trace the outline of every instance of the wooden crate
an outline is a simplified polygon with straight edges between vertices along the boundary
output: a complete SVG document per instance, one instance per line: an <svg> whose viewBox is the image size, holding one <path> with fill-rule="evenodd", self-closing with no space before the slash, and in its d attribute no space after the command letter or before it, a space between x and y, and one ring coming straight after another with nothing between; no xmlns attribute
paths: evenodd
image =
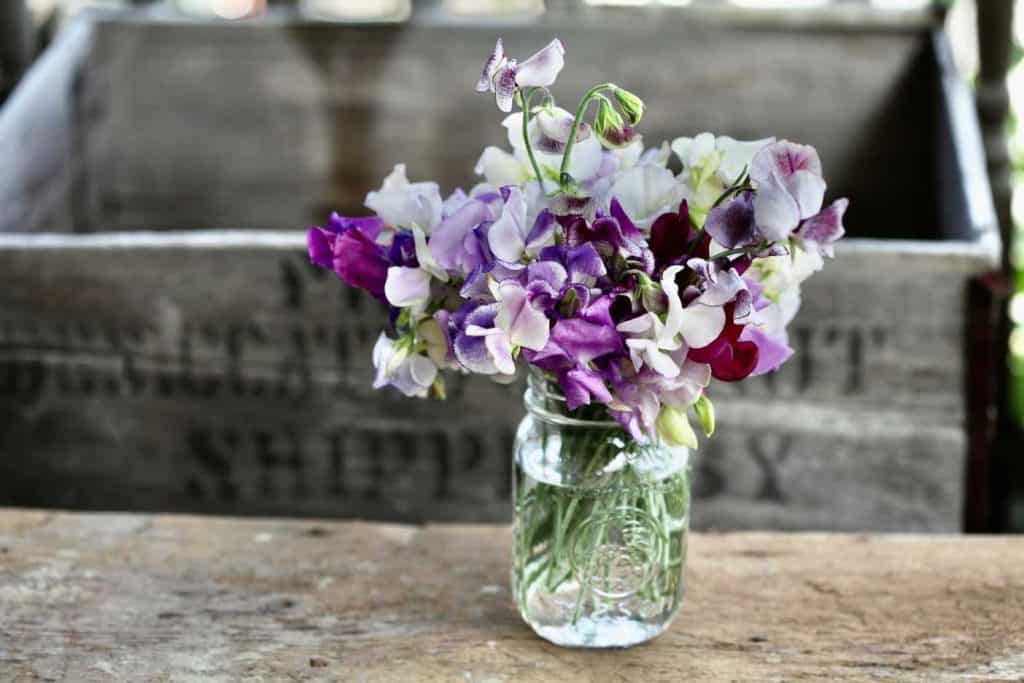
<svg viewBox="0 0 1024 683"><path fill-rule="evenodd" d="M0 229L0 263L0 503L85 508L316 515L404 520L507 520L511 440L522 411L519 389L473 379L455 382L447 405L371 391L370 349L385 316L376 304L307 264L301 229L333 207L352 212L394 162L408 160L412 176L467 186L478 149L505 137L492 101L470 92L479 60L497 33L524 55L557 33L567 41L570 62L558 89L572 97L603 74L642 93L651 108L643 130L649 141L707 128L745 138L774 133L818 145L833 191L853 197L848 238L832 266L809 282L793 334L797 356L779 375L715 390L721 430L698 457L694 524L706 528L953 530L961 528L968 461L968 282L994 266L998 243L971 101L949 61L945 40L922 16L903 13L849 27L849 14L831 10L746 20L705 10L621 11L562 7L532 25L466 25L430 12L400 26L332 26L275 18L246 26L216 26L134 14L91 17L69 29L0 112L0 156L12 171L0 177Z"/></svg>

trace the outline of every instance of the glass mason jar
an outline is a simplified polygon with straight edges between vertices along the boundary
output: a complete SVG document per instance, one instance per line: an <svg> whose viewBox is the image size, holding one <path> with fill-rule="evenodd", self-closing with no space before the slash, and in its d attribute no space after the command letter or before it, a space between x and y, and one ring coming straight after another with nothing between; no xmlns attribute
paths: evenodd
<svg viewBox="0 0 1024 683"><path fill-rule="evenodd" d="M561 646L624 647L650 640L665 630L678 610L684 590L689 514L689 450L656 442L641 444L629 436L600 406L585 406L570 414L556 382L537 374L531 376L524 400L528 412L517 430L514 453L514 538L512 588L521 616L542 637Z"/></svg>

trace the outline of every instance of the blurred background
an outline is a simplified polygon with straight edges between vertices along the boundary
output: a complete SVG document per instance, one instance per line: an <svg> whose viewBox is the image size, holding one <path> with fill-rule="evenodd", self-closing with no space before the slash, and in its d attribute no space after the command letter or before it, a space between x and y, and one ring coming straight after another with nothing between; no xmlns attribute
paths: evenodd
<svg viewBox="0 0 1024 683"><path fill-rule="evenodd" d="M1024 532L1024 242L1016 237L1024 220L1024 52L1024 14L1009 0L379 0L6 0L0 4L0 467L0 505L479 521L507 519L510 445L520 410L517 389L456 382L446 409L369 393L369 351L383 315L372 303L307 266L302 255L303 228L335 210L353 215L394 164L405 161L413 180L437 179L444 192L474 184L472 167L485 144L505 145L499 115L471 88L497 34L515 54L529 55L557 34L569 47L556 95L569 109L590 83L612 79L643 95L650 110L641 130L648 145L707 129L741 138L780 135L818 146L833 196L850 196L849 243L834 266L810 282L794 334L798 357L776 377L722 391L722 429L698 459L695 527Z"/></svg>

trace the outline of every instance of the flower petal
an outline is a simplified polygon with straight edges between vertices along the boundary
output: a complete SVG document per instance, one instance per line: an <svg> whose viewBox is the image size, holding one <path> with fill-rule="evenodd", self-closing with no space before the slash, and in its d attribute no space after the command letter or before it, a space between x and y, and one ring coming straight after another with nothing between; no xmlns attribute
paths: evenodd
<svg viewBox="0 0 1024 683"><path fill-rule="evenodd" d="M558 74L564 66L565 49L560 40L554 39L547 46L530 57L519 66L516 76L516 83L521 87L547 87L554 83Z"/></svg>
<svg viewBox="0 0 1024 683"><path fill-rule="evenodd" d="M421 268L416 268L393 266L388 269L384 290L388 303L398 308L408 307L426 300L430 294L430 274Z"/></svg>
<svg viewBox="0 0 1024 683"><path fill-rule="evenodd" d="M491 226L488 232L488 241L492 252L497 258L510 263L518 262L522 255L526 244L525 239L527 232L525 225L526 219L526 206L520 189L515 186L511 186L508 191L508 196L499 219Z"/></svg>
<svg viewBox="0 0 1024 683"><path fill-rule="evenodd" d="M833 256L833 249L832 244L841 238L845 233L845 229L842 223L843 216L849 204L848 199L842 198L837 200L817 214L804 221L798 230L799 237L808 243L812 243L822 256Z"/></svg>
<svg viewBox="0 0 1024 683"><path fill-rule="evenodd" d="M759 236L754 218L754 198L752 193L744 192L738 197L714 208L708 213L705 224L705 230L722 246L728 249L746 246L755 242Z"/></svg>
<svg viewBox="0 0 1024 683"><path fill-rule="evenodd" d="M768 241L774 242L786 240L798 225L801 218L800 208L796 201L785 188L772 179L759 185L753 201L755 220L757 228Z"/></svg>
<svg viewBox="0 0 1024 683"><path fill-rule="evenodd" d="M549 321L543 312L534 308L530 303L527 290L516 281L504 281L499 287L501 306L494 320L495 325L506 332L511 344L534 350L540 350L546 345L550 332Z"/></svg>
<svg viewBox="0 0 1024 683"><path fill-rule="evenodd" d="M513 102L513 98L516 91L516 62L512 60L504 64L498 71L494 79L494 87L496 102L499 109L504 112L511 112Z"/></svg>
<svg viewBox="0 0 1024 683"><path fill-rule="evenodd" d="M486 92L493 88L493 77L505 60L505 56L504 52L502 39L499 37L491 54L485 62L479 79L476 85L477 92Z"/></svg>
<svg viewBox="0 0 1024 683"><path fill-rule="evenodd" d="M724 328L726 323L726 316L724 310L719 306L710 306L694 303L683 309L680 322L680 333L689 348L700 348L712 343L717 338Z"/></svg>

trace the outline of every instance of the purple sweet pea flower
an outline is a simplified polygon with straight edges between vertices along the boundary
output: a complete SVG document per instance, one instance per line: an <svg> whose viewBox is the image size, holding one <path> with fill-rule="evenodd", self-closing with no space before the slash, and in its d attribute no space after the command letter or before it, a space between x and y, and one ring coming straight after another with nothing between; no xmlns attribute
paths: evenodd
<svg viewBox="0 0 1024 683"><path fill-rule="evenodd" d="M511 344L507 334L495 325L495 321L499 311L499 304L477 305L473 303L467 305L468 312L453 316L454 324L460 328L454 336L453 348L456 360L470 372L487 375L511 375L515 373L515 363L511 353Z"/></svg>
<svg viewBox="0 0 1024 683"><path fill-rule="evenodd" d="M812 146L797 144L784 140L770 144L757 153L751 163L750 178L757 190L753 201L756 225L767 240L774 242L787 239L803 220L816 214L821 208L826 187L818 154Z"/></svg>
<svg viewBox="0 0 1024 683"><path fill-rule="evenodd" d="M619 252L629 256L639 257L643 255L644 240L643 236L626 214L617 199L611 199L610 215L598 215L592 223L588 224L583 216L568 216L563 219L566 231L566 241L571 246L579 246L586 243L593 244L599 252L609 255Z"/></svg>
<svg viewBox="0 0 1024 683"><path fill-rule="evenodd" d="M520 64L504 55L503 41L499 38L492 53L485 63L476 87L478 92L485 92L489 90L495 93L497 105L501 111L510 112L512 108L513 97L517 89L527 87L546 87L552 85L564 65L565 48L557 38L545 47Z"/></svg>
<svg viewBox="0 0 1024 683"><path fill-rule="evenodd" d="M559 373L557 377L559 384L566 399L568 410L574 410L583 405L587 405L593 402L607 403L612 400L612 396L601 373L587 368L578 367Z"/></svg>
<svg viewBox="0 0 1024 683"><path fill-rule="evenodd" d="M706 218L705 229L717 243L728 249L747 246L756 243L761 237L755 222L754 200L752 192L743 192L737 197L710 210Z"/></svg>
<svg viewBox="0 0 1024 683"><path fill-rule="evenodd" d="M834 252L833 244L845 234L845 229L842 223L843 216L849 204L848 199L842 198L835 201L817 214L802 222L796 233L808 246L816 249L823 256L834 257Z"/></svg>
<svg viewBox="0 0 1024 683"><path fill-rule="evenodd" d="M586 243L571 248L564 245L556 245L542 249L539 255L540 261L555 261L563 265L568 272L571 282L591 285L595 283L597 279L606 275L607 270L600 255L592 243Z"/></svg>

